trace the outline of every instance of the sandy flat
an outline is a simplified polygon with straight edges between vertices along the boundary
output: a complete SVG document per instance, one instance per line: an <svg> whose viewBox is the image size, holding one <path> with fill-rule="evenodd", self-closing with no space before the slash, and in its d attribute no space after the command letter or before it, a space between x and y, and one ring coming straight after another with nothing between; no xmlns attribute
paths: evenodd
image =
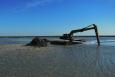
<svg viewBox="0 0 115 77"><path fill-rule="evenodd" d="M115 47L113 46L104 46L98 47L95 45L80 45L62 46L51 46L39 48L37 47L27 47L23 45L0 45L0 77L115 77Z"/></svg>

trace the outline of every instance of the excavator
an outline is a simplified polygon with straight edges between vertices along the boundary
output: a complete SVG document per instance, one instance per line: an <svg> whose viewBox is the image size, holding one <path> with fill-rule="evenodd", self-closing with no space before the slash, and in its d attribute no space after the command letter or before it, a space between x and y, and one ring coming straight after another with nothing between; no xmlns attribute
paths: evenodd
<svg viewBox="0 0 115 77"><path fill-rule="evenodd" d="M41 39L38 37L36 37L28 44L25 46L37 46L42 47L47 46L47 44L48 42L55 45L70 45L77 44L81 44L85 41L81 40L74 40L73 36L74 34L75 33L80 32L84 32L85 31L94 29L95 31L97 41L98 45L99 46L100 46L100 42L98 32L97 26L94 24L92 24L84 28L80 29L78 29L70 31L71 32L67 34L63 34L63 36L61 36L59 40L51 40L45 39Z"/></svg>
<svg viewBox="0 0 115 77"><path fill-rule="evenodd" d="M93 24L90 25L84 28L80 29L78 29L70 31L70 33L68 34L62 34L64 35L59 38L61 39L66 40L70 40L69 41L71 44L74 40L75 41L73 38L74 33L82 32L94 29L95 31L97 41L98 45L99 46L100 46L100 42L98 32L97 25ZM76 40L78 41L83 41L81 40Z"/></svg>

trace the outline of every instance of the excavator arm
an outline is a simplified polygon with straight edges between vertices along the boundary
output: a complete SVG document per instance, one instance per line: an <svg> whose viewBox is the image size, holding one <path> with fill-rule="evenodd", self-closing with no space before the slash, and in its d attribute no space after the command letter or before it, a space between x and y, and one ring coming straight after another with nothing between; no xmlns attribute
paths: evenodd
<svg viewBox="0 0 115 77"><path fill-rule="evenodd" d="M73 30L68 34L62 34L64 35L59 38L61 39L70 40L71 43L73 40L73 34L79 32L84 32L85 31L94 29L95 31L97 42L99 46L100 44L100 42L98 32L97 26L94 24L92 24L86 27L81 29Z"/></svg>

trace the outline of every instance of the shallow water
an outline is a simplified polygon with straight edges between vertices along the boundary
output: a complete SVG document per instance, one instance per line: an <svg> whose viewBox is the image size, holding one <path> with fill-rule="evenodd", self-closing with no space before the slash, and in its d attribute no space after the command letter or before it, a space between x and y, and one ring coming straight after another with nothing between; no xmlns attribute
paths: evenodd
<svg viewBox="0 0 115 77"><path fill-rule="evenodd" d="M25 44L29 43L32 39L34 37L23 37L19 38L0 38L0 45L6 44L4 45L9 44ZM100 37L101 45L115 46L115 37ZM75 37L74 39L84 39L87 41L83 44L92 44L90 45L94 44L97 44L96 38L94 37L76 37L78 38ZM46 38L50 40L54 39L52 40L56 39L59 39L59 37L40 37L42 38Z"/></svg>
<svg viewBox="0 0 115 77"><path fill-rule="evenodd" d="M33 38L0 38L0 77L115 77L115 37L101 37L101 45L99 48L97 45L95 37L79 37L88 41L83 44L74 45L68 46L50 45L49 46L45 48L41 48L25 47L23 46L25 44L29 43L32 39ZM57 39L57 37L47 37L47 39ZM19 44L16 46L13 44ZM7 47L7 44L11 44L9 45ZM23 44L21 47L20 45L21 44Z"/></svg>
<svg viewBox="0 0 115 77"><path fill-rule="evenodd" d="M98 47L95 45L80 45L62 46L52 46L44 48L35 48L19 46L15 46L9 45L11 46L4 46L1 48L0 49L0 77L115 77L115 46L102 46Z"/></svg>

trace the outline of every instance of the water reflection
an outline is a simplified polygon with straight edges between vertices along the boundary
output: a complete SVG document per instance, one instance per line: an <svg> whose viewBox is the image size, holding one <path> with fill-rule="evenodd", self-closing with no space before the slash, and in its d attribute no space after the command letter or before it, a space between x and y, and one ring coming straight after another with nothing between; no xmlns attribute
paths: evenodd
<svg viewBox="0 0 115 77"><path fill-rule="evenodd" d="M114 46L115 46L115 40L100 40L101 45ZM93 45L91 44L97 44L97 41L95 40L91 41L88 41L83 44Z"/></svg>

